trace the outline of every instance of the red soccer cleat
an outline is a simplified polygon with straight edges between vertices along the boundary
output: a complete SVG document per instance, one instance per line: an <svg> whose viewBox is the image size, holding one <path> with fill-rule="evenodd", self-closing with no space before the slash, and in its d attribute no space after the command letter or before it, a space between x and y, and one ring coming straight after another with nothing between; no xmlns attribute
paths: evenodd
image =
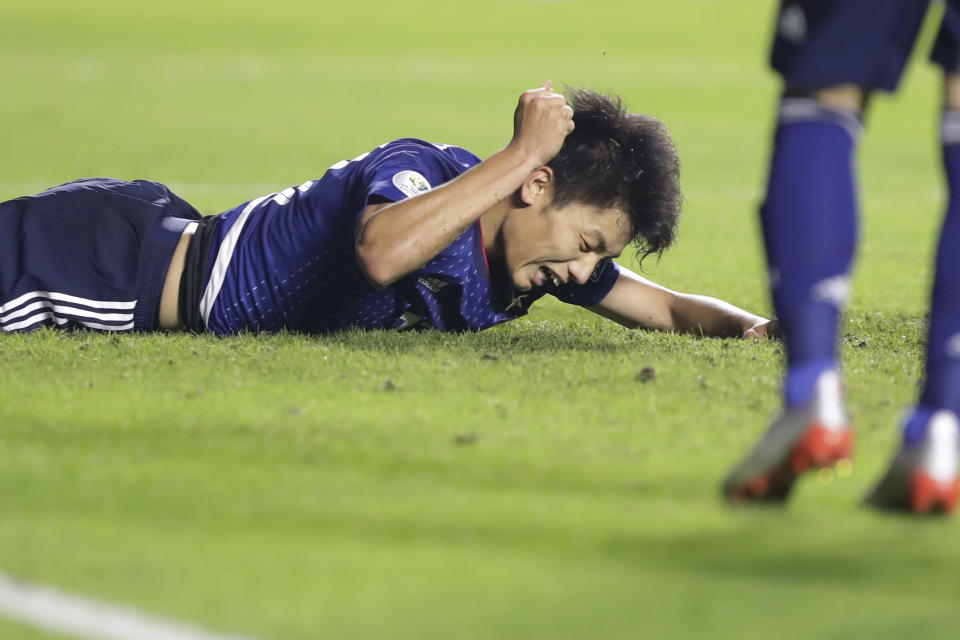
<svg viewBox="0 0 960 640"><path fill-rule="evenodd" d="M955 476L952 480L940 481L921 471L915 471L911 479L911 508L915 513L922 514L940 513L949 514L955 509L960 489L960 483Z"/></svg>
<svg viewBox="0 0 960 640"><path fill-rule="evenodd" d="M730 472L723 484L723 492L729 500L737 502L755 501L782 502L787 499L797 477L811 470L831 467L840 462L851 458L855 440L854 434L843 409L841 381L836 371L828 370L818 377L813 396L807 406L799 409L787 409L772 424L765 435L749 454Z"/></svg>
<svg viewBox="0 0 960 640"><path fill-rule="evenodd" d="M921 515L948 515L955 510L960 492L957 467L958 445L960 430L957 418L952 412L943 410L934 414L930 419L923 439L918 443L911 445L904 444L893 459L888 470L881 480L865 499L867 505L880 509L906 511Z"/></svg>

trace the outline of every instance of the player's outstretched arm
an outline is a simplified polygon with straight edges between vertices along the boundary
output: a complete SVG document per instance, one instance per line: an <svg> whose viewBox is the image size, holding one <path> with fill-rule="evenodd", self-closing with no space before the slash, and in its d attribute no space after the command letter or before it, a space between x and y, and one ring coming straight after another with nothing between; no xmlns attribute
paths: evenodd
<svg viewBox="0 0 960 640"><path fill-rule="evenodd" d="M758 316L718 299L707 296L679 293L656 284L623 267L619 267L620 274L616 283L599 305L590 308L595 312L630 328L643 328L678 331L716 337L736 337L760 339L777 334L777 322Z"/></svg>
<svg viewBox="0 0 960 640"><path fill-rule="evenodd" d="M565 138L573 129L573 112L563 96L553 92L550 82L542 87L525 92L521 97L514 116L514 136L506 147L455 179L421 195L394 203L369 205L358 221L356 247L358 262L374 286L386 286L429 261L461 234L485 212L512 195L536 169L550 161L559 151Z"/></svg>

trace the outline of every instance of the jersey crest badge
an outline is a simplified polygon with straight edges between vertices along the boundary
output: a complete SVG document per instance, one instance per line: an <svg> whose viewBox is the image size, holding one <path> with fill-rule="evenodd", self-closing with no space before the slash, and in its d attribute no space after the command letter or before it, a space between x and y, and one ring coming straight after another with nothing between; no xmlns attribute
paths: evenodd
<svg viewBox="0 0 960 640"><path fill-rule="evenodd" d="M395 187L409 197L412 197L430 190L431 186L424 176L415 171L409 170L405 170L399 172L394 175L392 181Z"/></svg>

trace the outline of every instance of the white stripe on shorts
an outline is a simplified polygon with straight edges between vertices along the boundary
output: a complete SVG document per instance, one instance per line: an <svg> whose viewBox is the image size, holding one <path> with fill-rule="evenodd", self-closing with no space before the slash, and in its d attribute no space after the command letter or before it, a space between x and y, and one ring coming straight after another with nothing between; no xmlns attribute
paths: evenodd
<svg viewBox="0 0 960 640"><path fill-rule="evenodd" d="M15 331L31 327L47 320L53 320L56 324L61 326L66 324L72 320L88 328L109 331L121 331L132 330L134 326L133 320L121 325L111 325L75 318L63 318L48 311L37 314L35 314L24 320L0 327L4 331Z"/></svg>
<svg viewBox="0 0 960 640"><path fill-rule="evenodd" d="M96 312L67 305L59 305L47 300L39 300L10 313L5 316L0 316L0 324L2 324L21 317L30 315L38 310L45 309L49 309L61 315L68 314L91 318L96 320L111 321L131 321L134 317L134 313L110 313Z"/></svg>
<svg viewBox="0 0 960 640"><path fill-rule="evenodd" d="M30 328L44 321L52 320L60 326L72 321L89 328L110 331L123 331L132 329L134 324L134 315L132 311L136 305L136 301L99 301L56 292L34 291L22 295L0 306L0 320L0 328L4 331L14 331ZM87 306L98 310L85 309L75 305ZM123 324L105 324L109 322L121 323Z"/></svg>
<svg viewBox="0 0 960 640"><path fill-rule="evenodd" d="M107 309L118 310L127 309L132 310L136 305L136 300L130 301L99 301L55 292L41 291L32 291L24 294L0 306L0 315L16 307L33 298L45 298L62 302L79 304L99 309Z"/></svg>

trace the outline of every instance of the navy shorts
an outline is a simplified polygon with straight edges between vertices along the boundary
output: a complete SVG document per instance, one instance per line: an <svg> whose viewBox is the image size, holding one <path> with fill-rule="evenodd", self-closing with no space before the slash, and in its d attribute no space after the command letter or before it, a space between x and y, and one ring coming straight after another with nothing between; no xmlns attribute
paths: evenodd
<svg viewBox="0 0 960 640"><path fill-rule="evenodd" d="M855 84L869 90L895 91L931 3L927 0L781 0L771 55L771 65L783 78L786 85L806 89L813 89L845 84ZM951 73L960 68L960 0L947 0L942 23L930 59Z"/></svg>
<svg viewBox="0 0 960 640"><path fill-rule="evenodd" d="M7 331L30 331L45 325L67 329L84 328L112 331L155 330L163 284L172 254L182 233L201 216L197 211L159 182L143 181L126 182L107 178L85 178L37 194L0 203L0 329Z"/></svg>

